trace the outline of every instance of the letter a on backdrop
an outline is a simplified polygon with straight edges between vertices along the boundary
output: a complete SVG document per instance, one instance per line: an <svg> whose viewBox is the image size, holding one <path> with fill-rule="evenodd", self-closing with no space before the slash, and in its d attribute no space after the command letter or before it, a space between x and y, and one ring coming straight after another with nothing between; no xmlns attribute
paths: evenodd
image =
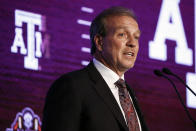
<svg viewBox="0 0 196 131"><path fill-rule="evenodd" d="M185 34L182 20L179 7L180 0L163 0L161 8L158 22L154 38L154 40L149 42L149 56L150 58L159 60L166 61L167 59L167 54L166 39L176 41L175 56L175 62L179 64L191 66L193 63L193 61L192 50L188 48L188 46Z"/></svg>

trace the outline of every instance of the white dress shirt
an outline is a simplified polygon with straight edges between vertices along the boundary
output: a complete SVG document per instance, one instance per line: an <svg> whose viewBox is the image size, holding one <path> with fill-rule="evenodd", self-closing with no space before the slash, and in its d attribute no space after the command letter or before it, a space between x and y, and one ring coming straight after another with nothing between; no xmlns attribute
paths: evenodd
<svg viewBox="0 0 196 131"><path fill-rule="evenodd" d="M116 100L120 108L126 122L125 114L121 106L119 98L119 94L118 87L116 87L114 83L120 79L119 75L118 75L113 71L109 68L104 65L99 61L94 58L93 57L93 62L96 68L103 78L107 84ZM141 131L141 125L136 111L137 118L139 123L140 131ZM121 78L122 79L124 80L124 73ZM130 96L131 102L132 100ZM135 107L134 108L135 110Z"/></svg>

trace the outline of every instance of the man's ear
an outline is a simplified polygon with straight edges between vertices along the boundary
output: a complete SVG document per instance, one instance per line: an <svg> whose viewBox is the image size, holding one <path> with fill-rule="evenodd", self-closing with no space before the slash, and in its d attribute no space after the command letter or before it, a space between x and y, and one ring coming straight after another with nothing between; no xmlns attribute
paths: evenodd
<svg viewBox="0 0 196 131"><path fill-rule="evenodd" d="M101 35L97 34L96 36L95 34L94 40L96 47L98 51L102 51L103 49L103 45L102 47L103 43L103 37Z"/></svg>

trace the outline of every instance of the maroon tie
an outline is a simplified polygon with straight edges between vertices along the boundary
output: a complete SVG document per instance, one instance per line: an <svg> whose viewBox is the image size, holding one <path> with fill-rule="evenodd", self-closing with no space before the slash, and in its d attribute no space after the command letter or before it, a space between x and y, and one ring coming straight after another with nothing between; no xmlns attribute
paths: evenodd
<svg viewBox="0 0 196 131"><path fill-rule="evenodd" d="M115 81L115 85L118 87L119 93L119 97L122 108L125 114L126 119L129 130L130 131L140 131L139 125L135 110L134 109L133 105L130 98L129 94L126 87L125 81L123 79L119 79L116 83Z"/></svg>

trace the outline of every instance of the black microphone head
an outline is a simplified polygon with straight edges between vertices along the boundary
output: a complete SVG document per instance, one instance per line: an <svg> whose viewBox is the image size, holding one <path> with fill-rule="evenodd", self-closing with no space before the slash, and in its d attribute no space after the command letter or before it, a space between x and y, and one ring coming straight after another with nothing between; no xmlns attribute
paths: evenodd
<svg viewBox="0 0 196 131"><path fill-rule="evenodd" d="M163 68L162 70L165 74L172 75L173 73L167 68Z"/></svg>
<svg viewBox="0 0 196 131"><path fill-rule="evenodd" d="M163 75L161 71L159 70L154 70L154 74L160 77L164 76Z"/></svg>

